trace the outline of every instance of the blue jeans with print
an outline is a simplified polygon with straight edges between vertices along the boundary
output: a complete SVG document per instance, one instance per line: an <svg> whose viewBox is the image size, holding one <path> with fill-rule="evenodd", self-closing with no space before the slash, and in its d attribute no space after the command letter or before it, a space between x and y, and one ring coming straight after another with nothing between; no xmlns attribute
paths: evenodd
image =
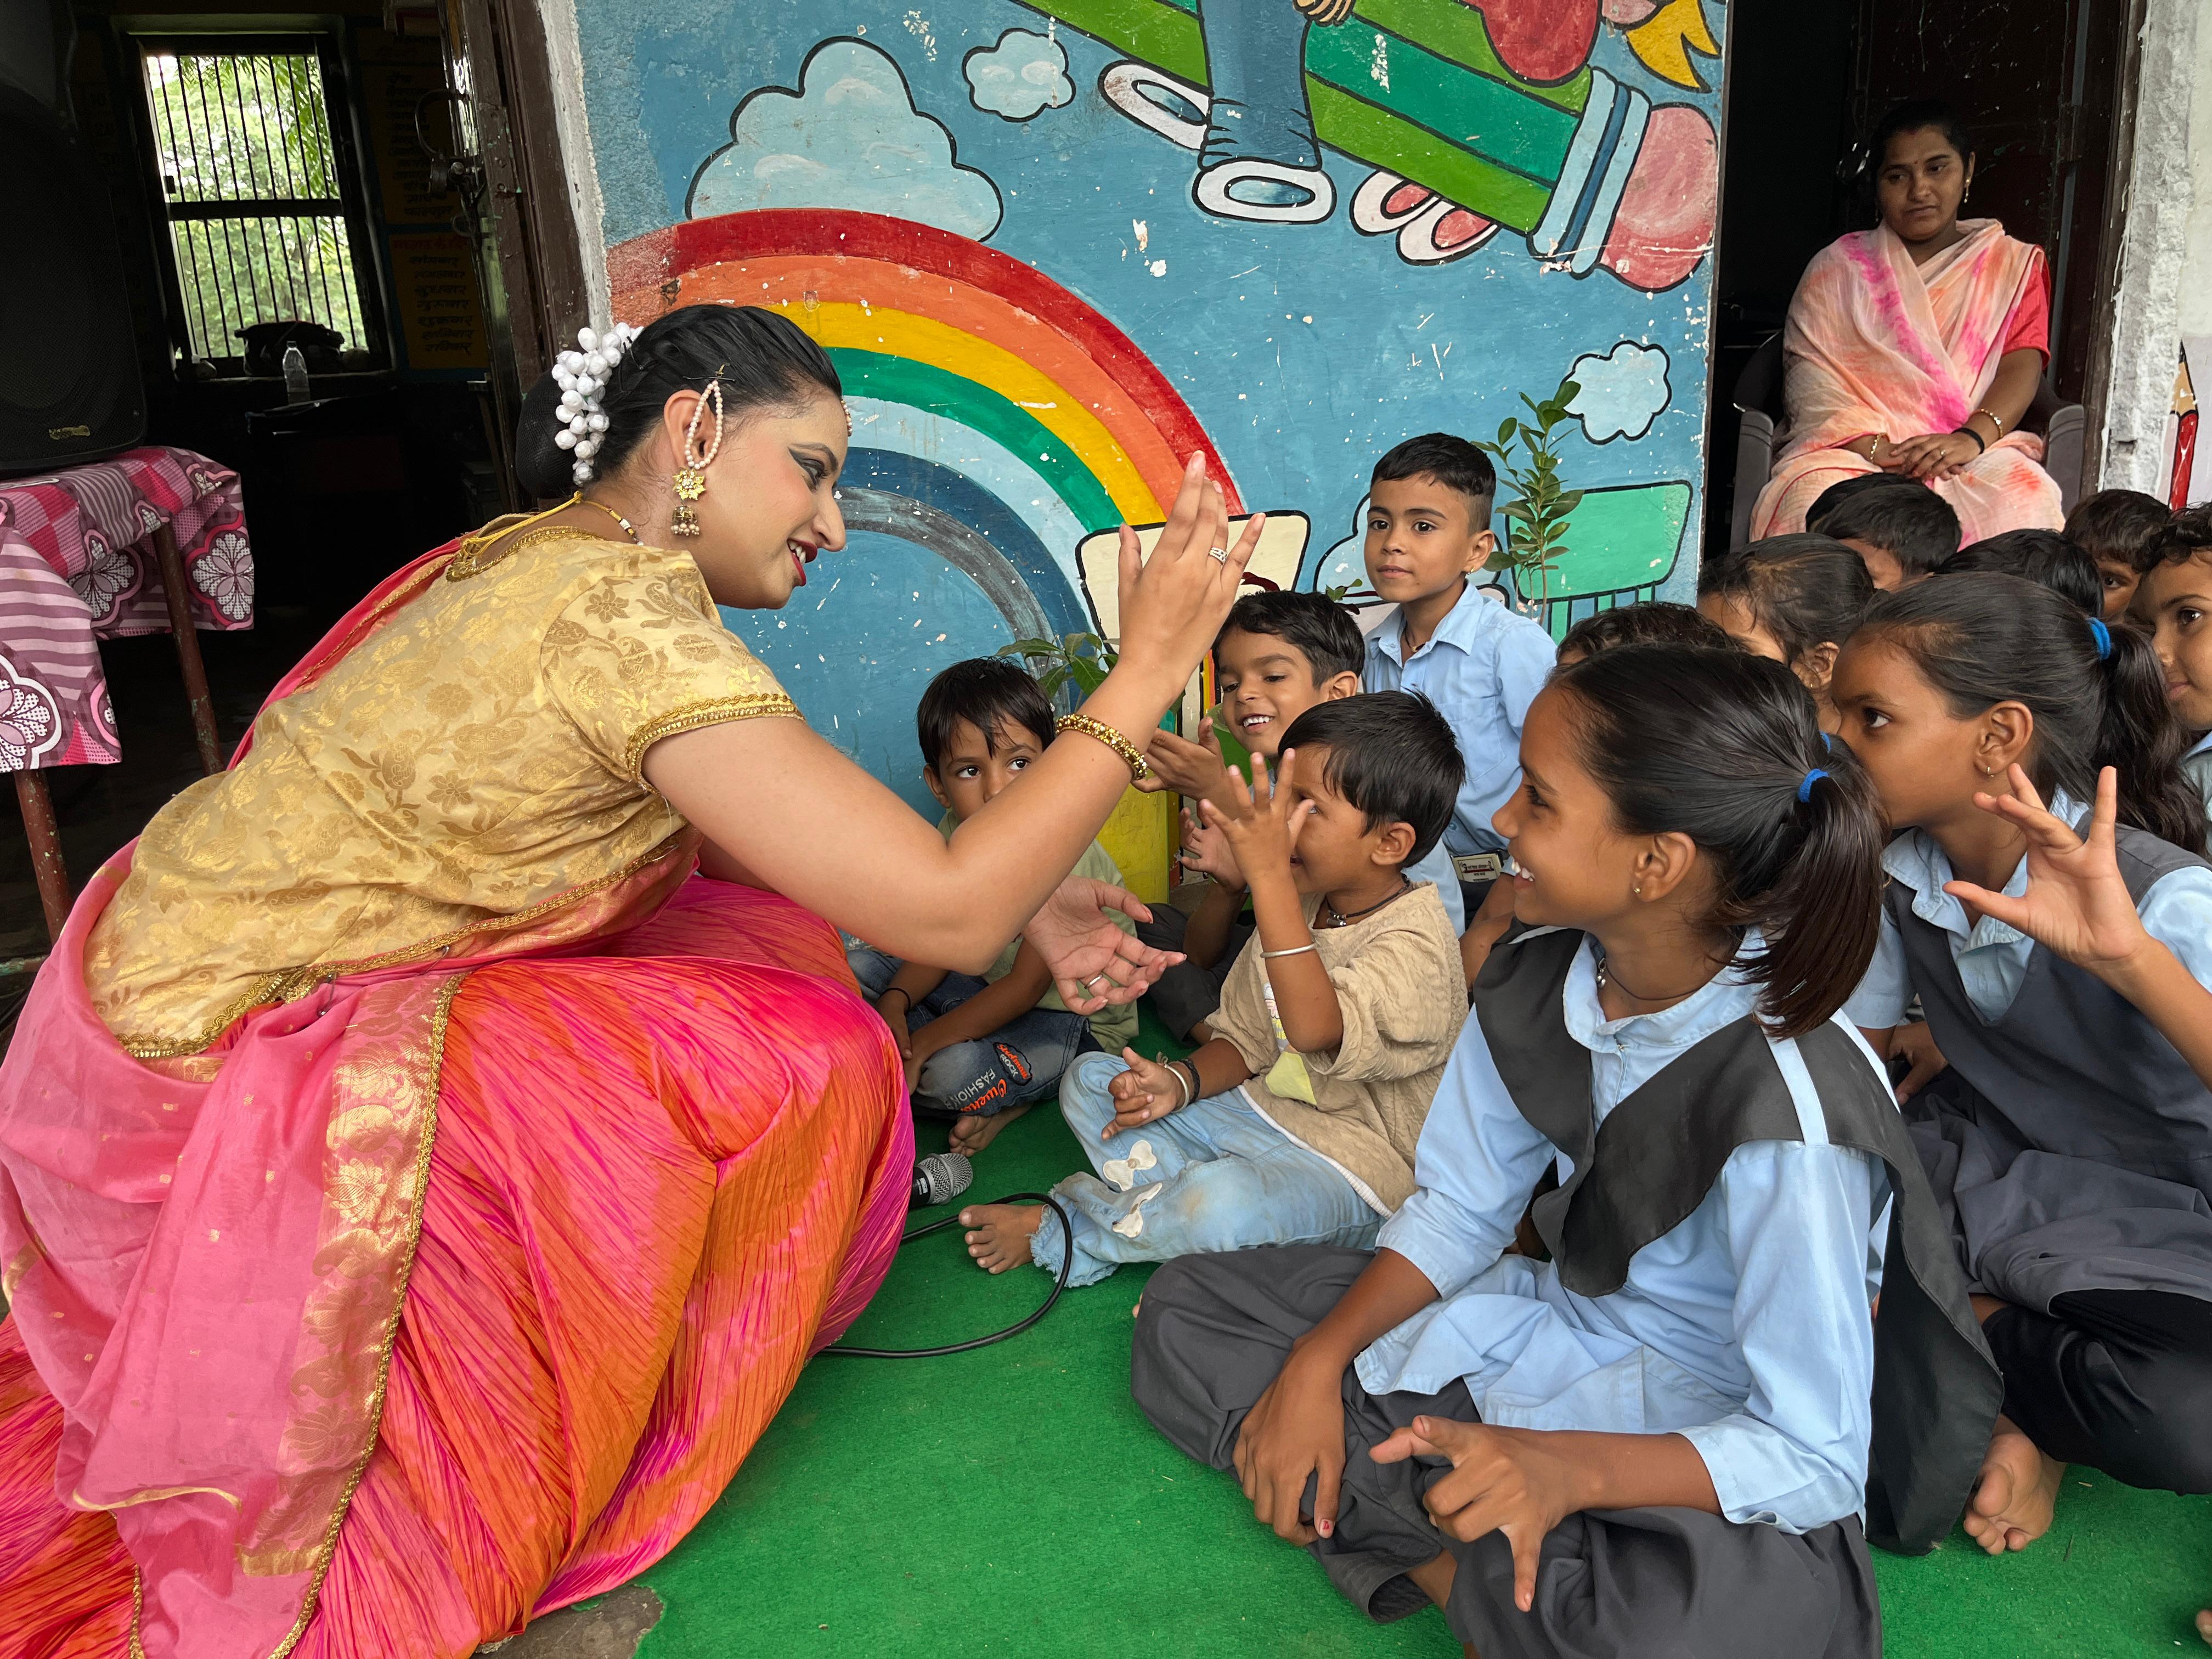
<svg viewBox="0 0 2212 1659"><path fill-rule="evenodd" d="M1382 1219L1334 1164L1277 1130L1232 1089L1108 1140L1103 1136L1115 1115L1107 1086L1126 1066L1119 1058L1100 1053L1079 1057L1069 1066L1060 1091L1061 1111L1097 1173L1073 1175L1054 1187L1054 1194L1071 1212L1074 1229L1070 1285L1093 1284L1113 1273L1117 1264L1278 1244L1327 1244L1371 1249ZM1069 1243L1057 1216L1048 1207L1030 1246L1034 1263L1056 1273Z"/></svg>
<svg viewBox="0 0 2212 1659"><path fill-rule="evenodd" d="M1038 1006L1021 1015L987 1036L950 1044L922 1062L911 1101L916 1111L940 1116L993 1115L1012 1105L1025 1104L1053 1094L1072 1059L1098 1048L1086 1016ZM914 1034L984 989L988 981L974 976L949 972L942 982L909 1012L908 1029ZM871 1001L879 998L903 963L869 945L848 941L848 963Z"/></svg>

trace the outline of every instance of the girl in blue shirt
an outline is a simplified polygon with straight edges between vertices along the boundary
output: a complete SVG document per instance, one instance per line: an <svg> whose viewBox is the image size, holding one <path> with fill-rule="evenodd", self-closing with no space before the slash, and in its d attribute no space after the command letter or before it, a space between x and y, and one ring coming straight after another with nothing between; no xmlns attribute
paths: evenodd
<svg viewBox="0 0 2212 1659"><path fill-rule="evenodd" d="M1419 1145L1416 1194L1384 1225L1375 1253L1300 1247L1184 1259L1154 1276L1140 1309L1132 1381L1139 1406L1187 1452L1237 1473L1260 1521L1313 1552L1346 1594L1379 1620L1434 1602L1481 1659L1641 1652L1876 1655L1880 1626L1865 1534L1923 1549L1956 1517L1996 1414L1997 1386L1932 1199L1870 1051L1838 1014L1875 942L1882 829L1870 786L1847 753L1826 748L1811 696L1784 666L1729 650L1625 647L1559 671L1528 712L1518 789L1493 820L1512 851L1518 937L1498 946ZM1531 1200L1549 1260L1516 1253L1515 1230ZM1878 1330L1869 1311L1885 1252L1895 1264Z"/></svg>
<svg viewBox="0 0 2212 1659"><path fill-rule="evenodd" d="M2129 982L2038 941L2014 917L2033 876L2033 839L2014 806L2074 830L2088 824L2099 768L2110 767L2114 871L2138 932L2192 984L2212 987L2212 869L2203 860L2204 817L2176 766L2184 745L2152 647L2138 635L2082 614L2052 592L2013 576L1943 574L1877 602L1844 648L1833 680L1845 738L1873 778L1893 828L1881 941L1848 1012L1879 1048L1913 1058L1900 1093L2005 1384L2004 1405L1965 1522L1990 1553L2021 1549L2048 1529L2066 1464L2087 1463L2127 1484L2196 1493L2212 1486L2212 1087ZM1916 996L1926 1024L1903 1024Z"/></svg>

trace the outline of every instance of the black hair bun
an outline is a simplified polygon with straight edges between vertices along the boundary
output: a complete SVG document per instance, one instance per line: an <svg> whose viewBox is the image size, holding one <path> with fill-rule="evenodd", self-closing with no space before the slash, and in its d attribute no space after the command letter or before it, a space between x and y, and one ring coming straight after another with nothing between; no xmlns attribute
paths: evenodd
<svg viewBox="0 0 2212 1659"><path fill-rule="evenodd" d="M555 443L555 434L566 427L556 416L562 392L549 372L538 381L524 399L514 438L515 474L526 494L538 499L563 498L574 490L574 455Z"/></svg>

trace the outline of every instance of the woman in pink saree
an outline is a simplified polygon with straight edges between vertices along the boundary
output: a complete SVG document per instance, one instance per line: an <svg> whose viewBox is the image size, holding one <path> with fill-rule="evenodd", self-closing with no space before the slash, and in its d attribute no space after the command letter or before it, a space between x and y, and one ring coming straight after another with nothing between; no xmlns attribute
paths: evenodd
<svg viewBox="0 0 2212 1659"><path fill-rule="evenodd" d="M838 927L902 954L979 969L1024 928L1079 1010L1133 996L1162 964L1100 910L1143 908L1110 887L1060 882L1130 781L1115 734L1148 731L1185 682L1232 599L1255 533L1237 541L1196 460L1152 559L1124 532L1121 656L1087 718L949 842L806 726L769 672L720 623L714 606L780 607L844 532L833 493L849 429L829 358L777 313L702 306L608 337L525 407L524 481L580 488L561 509L495 526L418 561L370 595L276 690L228 771L185 791L88 884L32 993L0 1077L0 1655L446 1659L624 1581L664 1554L720 1494L807 1359L854 1319L888 1268L905 1207L913 1152L899 1059L846 971Z"/></svg>
<svg viewBox="0 0 2212 1659"><path fill-rule="evenodd" d="M1960 220L1974 172L1972 145L1955 118L1941 105L1915 102L1892 111L1874 137L1881 222L1872 230L1848 234L1814 257L1794 295L1784 335L1788 439L1753 511L1753 538L1803 531L1808 509L1826 489L1847 477L1881 471L1932 487L1957 511L1966 544L2017 528L2063 528L2059 487L2041 467L2042 440L2016 428L2033 400L2047 355L2049 280L2043 251L2008 237L1996 220Z"/></svg>

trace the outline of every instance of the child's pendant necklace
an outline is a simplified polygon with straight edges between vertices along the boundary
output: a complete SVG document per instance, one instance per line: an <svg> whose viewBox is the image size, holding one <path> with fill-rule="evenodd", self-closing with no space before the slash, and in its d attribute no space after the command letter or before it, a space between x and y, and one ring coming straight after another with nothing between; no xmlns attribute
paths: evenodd
<svg viewBox="0 0 2212 1659"><path fill-rule="evenodd" d="M1348 914L1338 910L1333 903L1324 897L1322 907L1329 927L1338 928L1373 914L1406 895L1412 888L1411 882L1401 875L1400 889L1376 903Z"/></svg>

